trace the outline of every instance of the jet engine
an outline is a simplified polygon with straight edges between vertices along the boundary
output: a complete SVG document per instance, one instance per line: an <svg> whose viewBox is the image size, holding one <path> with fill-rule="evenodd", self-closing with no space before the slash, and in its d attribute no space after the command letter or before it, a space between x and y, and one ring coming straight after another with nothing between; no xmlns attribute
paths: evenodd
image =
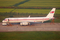
<svg viewBox="0 0 60 40"><path fill-rule="evenodd" d="M21 27L23 25L30 25L30 23L26 22L22 22L20 23Z"/></svg>

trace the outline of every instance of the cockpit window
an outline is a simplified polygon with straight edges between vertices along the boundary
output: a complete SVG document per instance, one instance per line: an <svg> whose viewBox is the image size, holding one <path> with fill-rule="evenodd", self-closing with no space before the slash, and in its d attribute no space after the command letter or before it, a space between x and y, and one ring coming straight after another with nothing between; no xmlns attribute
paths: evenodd
<svg viewBox="0 0 60 40"><path fill-rule="evenodd" d="M7 19L4 19L4 21L7 21Z"/></svg>

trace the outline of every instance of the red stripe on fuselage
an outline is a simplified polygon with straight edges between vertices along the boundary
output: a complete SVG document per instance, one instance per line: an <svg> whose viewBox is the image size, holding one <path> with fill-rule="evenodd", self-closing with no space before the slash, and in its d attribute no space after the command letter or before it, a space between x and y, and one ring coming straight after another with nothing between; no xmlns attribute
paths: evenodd
<svg viewBox="0 0 60 40"><path fill-rule="evenodd" d="M9 21L17 21L28 20L49 20L49 18L44 18L46 19L9 19Z"/></svg>

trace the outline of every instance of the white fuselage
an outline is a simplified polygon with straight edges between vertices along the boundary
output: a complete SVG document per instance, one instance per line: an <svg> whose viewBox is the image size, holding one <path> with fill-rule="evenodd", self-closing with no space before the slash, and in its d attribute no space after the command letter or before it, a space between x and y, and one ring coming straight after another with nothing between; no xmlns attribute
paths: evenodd
<svg viewBox="0 0 60 40"><path fill-rule="evenodd" d="M22 17L24 18L7 18L3 20L3 22L7 22L8 20L9 19L9 22L43 22L49 20L50 20L50 18L42 17Z"/></svg>

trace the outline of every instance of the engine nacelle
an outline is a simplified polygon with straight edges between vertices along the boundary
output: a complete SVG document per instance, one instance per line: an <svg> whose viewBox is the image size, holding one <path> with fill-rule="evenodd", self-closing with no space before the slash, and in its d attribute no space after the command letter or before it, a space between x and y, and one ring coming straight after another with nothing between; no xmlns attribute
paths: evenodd
<svg viewBox="0 0 60 40"><path fill-rule="evenodd" d="M21 22L20 25L29 25L29 23L27 22Z"/></svg>
<svg viewBox="0 0 60 40"><path fill-rule="evenodd" d="M2 23L3 26L4 24L4 26L8 24L6 23Z"/></svg>

